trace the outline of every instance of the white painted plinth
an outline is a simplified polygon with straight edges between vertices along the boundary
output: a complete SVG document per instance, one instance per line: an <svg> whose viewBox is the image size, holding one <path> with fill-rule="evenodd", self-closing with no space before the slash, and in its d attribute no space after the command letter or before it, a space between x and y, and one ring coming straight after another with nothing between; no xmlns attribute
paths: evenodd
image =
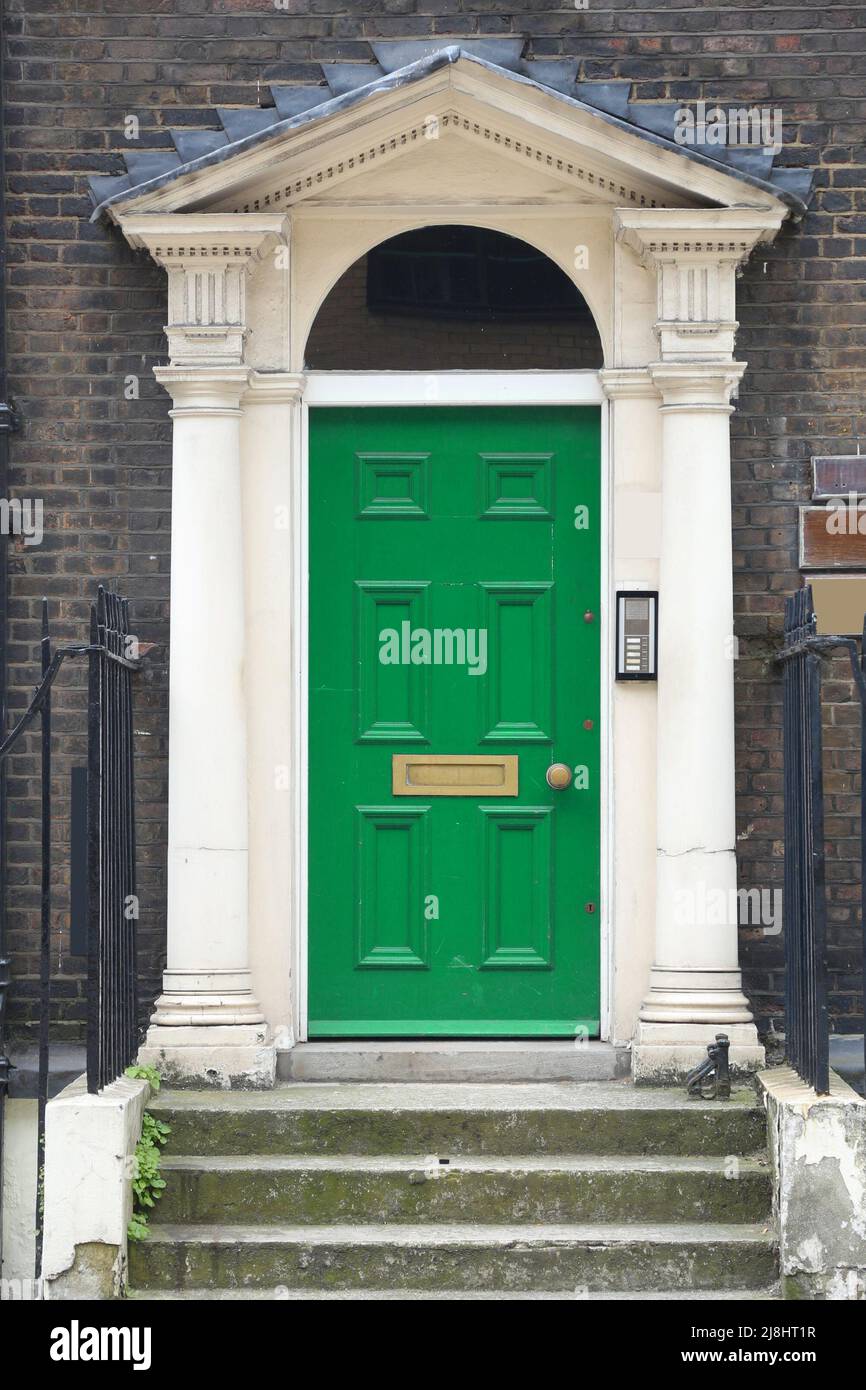
<svg viewBox="0 0 866 1390"><path fill-rule="evenodd" d="M145 1045L139 1050L139 1063L154 1066L162 1077L179 1086L211 1086L222 1089L241 1088L270 1088L275 1084L276 1052L266 1024L255 1025L205 1026L162 1026L151 1023Z"/></svg>
<svg viewBox="0 0 866 1390"><path fill-rule="evenodd" d="M47 1104L46 1115L44 1198L44 1237L42 1269L46 1297L54 1299L107 1299L122 1293L126 1277L128 1224L132 1213L132 1163L150 1090L148 1082L123 1077L94 1095L88 1093L83 1075Z"/></svg>

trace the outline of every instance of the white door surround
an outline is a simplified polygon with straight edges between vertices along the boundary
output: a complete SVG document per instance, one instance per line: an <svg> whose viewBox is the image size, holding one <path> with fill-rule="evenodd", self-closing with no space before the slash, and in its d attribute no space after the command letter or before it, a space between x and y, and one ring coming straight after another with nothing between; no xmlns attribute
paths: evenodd
<svg viewBox="0 0 866 1390"><path fill-rule="evenodd" d="M564 105L540 89L463 59L409 87L397 85L324 120L313 143L305 127L259 144L114 203L109 210L132 245L145 248L167 271L169 364L156 372L174 402L171 701L170 705L168 971L144 1052L170 1076L219 1084L269 1085L274 1075L273 1037L303 1037L306 409L356 398L371 404L451 401L516 403L586 394L606 400L607 587L660 588L659 685L605 683L608 694L607 1038L634 1042L634 1075L654 1080L683 1075L721 1029L730 1035L735 1066L759 1066L763 1053L739 980L736 922L706 927L705 896L735 889L733 692L729 413L744 364L734 359L736 271L756 245L773 237L790 210L775 194ZM370 247L399 232L438 222L486 226L530 242L570 274L593 311L606 357L601 373L303 374L304 345L319 306L345 269ZM207 684L194 660L195 641L206 643ZM436 139L425 139L424 117L434 114Z"/></svg>

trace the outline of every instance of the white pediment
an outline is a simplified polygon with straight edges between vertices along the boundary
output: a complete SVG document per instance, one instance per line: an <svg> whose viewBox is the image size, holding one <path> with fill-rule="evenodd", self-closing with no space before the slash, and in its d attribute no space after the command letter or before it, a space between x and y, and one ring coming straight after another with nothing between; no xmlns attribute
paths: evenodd
<svg viewBox="0 0 866 1390"><path fill-rule="evenodd" d="M357 99L303 123L291 121L200 160L113 201L105 210L119 221L128 213L205 212L283 212L308 201L346 200L395 202L408 197L449 201L519 199L525 202L548 199L636 207L741 207L788 212L783 201L765 189L575 101L464 55L459 60L413 81L356 93Z"/></svg>
<svg viewBox="0 0 866 1390"><path fill-rule="evenodd" d="M319 193L305 200L305 204L369 206L428 203L433 196L439 204L450 203L460 207L478 202L507 204L528 202L572 204L580 198L557 174L545 168L516 168L509 158L492 146L480 160L477 146L453 126L436 124L423 144L409 150L400 158L356 172L352 177L330 184Z"/></svg>

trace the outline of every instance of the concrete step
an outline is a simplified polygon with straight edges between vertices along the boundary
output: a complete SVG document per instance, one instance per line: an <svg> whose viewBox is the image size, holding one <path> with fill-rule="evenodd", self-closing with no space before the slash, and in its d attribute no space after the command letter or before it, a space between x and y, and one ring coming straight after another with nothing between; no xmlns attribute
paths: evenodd
<svg viewBox="0 0 866 1390"><path fill-rule="evenodd" d="M506 1214L510 1223L570 1223L618 1221L626 1214L633 1222L759 1222L770 1217L771 1193L767 1163L755 1159L609 1156L561 1157L458 1157L443 1163L434 1156L258 1156L165 1157L161 1168L168 1185L151 1218L161 1224L289 1223L293 1224L451 1222L497 1223Z"/></svg>
<svg viewBox="0 0 866 1390"><path fill-rule="evenodd" d="M515 1290L479 1291L475 1290L361 1289L330 1290L289 1289L282 1286L277 1289L197 1289L167 1290L127 1289L127 1298L139 1301L440 1301L543 1301L547 1300L622 1301L781 1301L779 1290L726 1289L659 1291L570 1291L554 1292Z"/></svg>
<svg viewBox="0 0 866 1390"><path fill-rule="evenodd" d="M558 1081L613 1081L630 1075L630 1049L598 1041L582 1040L470 1041L451 1040L367 1041L312 1040L277 1053L277 1074L279 1081L409 1083L413 1082L476 1083Z"/></svg>
<svg viewBox="0 0 866 1390"><path fill-rule="evenodd" d="M651 1225L514 1225L402 1224L299 1226L230 1226L156 1225L148 1238L130 1247L130 1283L138 1289L273 1288L326 1290L400 1288L448 1290L624 1291L647 1289L766 1289L775 1279L773 1241L766 1225L675 1224Z"/></svg>
<svg viewBox="0 0 866 1390"><path fill-rule="evenodd" d="M729 1102L693 1101L678 1089L634 1088L630 1083L396 1084L300 1082L263 1092L164 1091L151 1105L152 1111L173 1126L169 1152L186 1155L301 1154L407 1155L412 1156L594 1154L716 1156L753 1154L766 1149L765 1116L750 1088L737 1089Z"/></svg>

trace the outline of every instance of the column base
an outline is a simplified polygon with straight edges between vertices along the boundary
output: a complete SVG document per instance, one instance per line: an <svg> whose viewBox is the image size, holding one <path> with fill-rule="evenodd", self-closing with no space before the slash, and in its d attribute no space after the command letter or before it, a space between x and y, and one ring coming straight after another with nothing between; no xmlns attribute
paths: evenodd
<svg viewBox="0 0 866 1390"><path fill-rule="evenodd" d="M252 992L250 970L217 969L209 971L193 971L165 970L163 977L163 992L156 1000L151 1023L173 1028L183 1026L253 1026L266 1022L259 1004Z"/></svg>
<svg viewBox="0 0 866 1390"><path fill-rule="evenodd" d="M235 1025L166 1026L155 1023L151 1025L138 1055L138 1064L154 1066L166 1083L178 1087L211 1087L219 1089L270 1089L275 1085L276 1049L269 1037L267 1023Z"/></svg>
<svg viewBox="0 0 866 1390"><path fill-rule="evenodd" d="M753 1018L749 1004L741 986L740 969L664 969L653 965L650 975L650 991L641 1005L640 1020L645 1023L718 1025L717 1031L728 1031L728 1025L753 1024Z"/></svg>
<svg viewBox="0 0 866 1390"><path fill-rule="evenodd" d="M691 1069L707 1058L707 1046L714 1041L717 1033L725 1033L730 1040L729 1059L732 1076L742 1079L765 1067L765 1051L759 1040L755 1023L651 1022L640 1020L637 1026L632 1051L632 1077L635 1084L680 1084Z"/></svg>

